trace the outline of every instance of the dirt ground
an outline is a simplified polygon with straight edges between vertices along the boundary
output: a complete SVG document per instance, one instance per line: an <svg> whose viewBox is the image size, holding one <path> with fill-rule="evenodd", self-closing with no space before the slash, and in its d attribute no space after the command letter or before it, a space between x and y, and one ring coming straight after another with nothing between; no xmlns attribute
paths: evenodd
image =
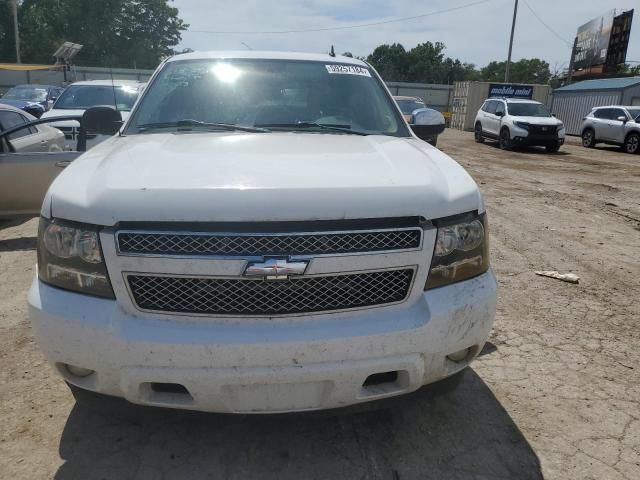
<svg viewBox="0 0 640 480"><path fill-rule="evenodd" d="M34 272L36 221L0 226L0 478L14 479L173 479L177 478L280 479L639 479L640 471L640 156L628 156L615 147L583 148L573 139L555 156L534 149L505 153L492 144L475 145L471 134L447 130L438 145L467 168L484 191L491 227L492 262L500 284L498 313L491 339L472 369L468 369L459 388L447 393L447 384L374 405L330 412L256 417L203 414L138 407L110 398L91 408L77 406L66 387L45 362L33 341L26 313L26 292ZM534 270L557 270L580 275L579 285L536 276Z"/></svg>

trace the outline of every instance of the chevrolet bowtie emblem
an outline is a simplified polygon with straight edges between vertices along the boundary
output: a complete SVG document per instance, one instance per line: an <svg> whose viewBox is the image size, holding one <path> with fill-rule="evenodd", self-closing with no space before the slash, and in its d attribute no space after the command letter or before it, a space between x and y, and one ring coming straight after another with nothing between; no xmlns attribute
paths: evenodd
<svg viewBox="0 0 640 480"><path fill-rule="evenodd" d="M288 279L290 275L303 275L308 265L308 261L289 261L284 258L271 258L261 262L249 262L244 272L244 276L251 277L261 277L267 280L284 280Z"/></svg>

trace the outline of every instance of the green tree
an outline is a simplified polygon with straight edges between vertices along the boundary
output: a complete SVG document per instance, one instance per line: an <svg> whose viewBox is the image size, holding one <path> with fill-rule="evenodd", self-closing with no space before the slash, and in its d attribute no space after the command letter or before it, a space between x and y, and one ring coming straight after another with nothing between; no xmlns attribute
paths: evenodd
<svg viewBox="0 0 640 480"><path fill-rule="evenodd" d="M181 32L188 27L178 16L178 10L164 0L25 0L20 7L20 18L23 61L31 63L51 63L53 53L64 40L85 45L73 62L87 66L98 66L155 68L163 56L172 55L173 47L181 41Z"/></svg>
<svg viewBox="0 0 640 480"><path fill-rule="evenodd" d="M408 51L400 44L380 45L367 57L367 61L375 67L385 81L402 81L428 83L444 83L449 84L460 80L475 79L478 73L473 64L463 63L459 60L444 56L445 45L441 42L432 43L428 41L420 44Z"/></svg>
<svg viewBox="0 0 640 480"><path fill-rule="evenodd" d="M547 84L551 78L551 73L549 63L543 60L536 58L530 59L522 59L516 62L512 62L510 72L510 81L513 83L526 83ZM504 82L506 67L506 62L499 62L493 61L480 70L479 79L492 82Z"/></svg>
<svg viewBox="0 0 640 480"><path fill-rule="evenodd" d="M406 49L400 44L395 43L391 45L384 44L379 46L367 57L367 61L374 67L385 81L408 81L407 75L408 59Z"/></svg>
<svg viewBox="0 0 640 480"><path fill-rule="evenodd" d="M15 53L13 23L13 18L9 1L0 0L0 62L15 62Z"/></svg>

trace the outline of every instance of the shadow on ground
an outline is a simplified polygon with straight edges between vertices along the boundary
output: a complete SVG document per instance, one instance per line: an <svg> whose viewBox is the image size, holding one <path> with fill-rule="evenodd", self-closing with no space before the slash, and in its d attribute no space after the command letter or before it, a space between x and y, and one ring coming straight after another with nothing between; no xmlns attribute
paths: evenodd
<svg viewBox="0 0 640 480"><path fill-rule="evenodd" d="M496 479L542 479L538 458L509 416L485 384L473 371L467 369L457 389L451 389L454 381L425 388L411 395L346 409L315 413L260 416L207 414L138 407L117 399L104 398L87 405L75 405L65 426L60 443L60 455L65 462L54 477L59 480L78 479L176 479L180 478L271 479Z"/></svg>
<svg viewBox="0 0 640 480"><path fill-rule="evenodd" d="M4 239L0 240L0 252L18 251L31 250L35 250L37 246L37 237L20 237L16 238Z"/></svg>

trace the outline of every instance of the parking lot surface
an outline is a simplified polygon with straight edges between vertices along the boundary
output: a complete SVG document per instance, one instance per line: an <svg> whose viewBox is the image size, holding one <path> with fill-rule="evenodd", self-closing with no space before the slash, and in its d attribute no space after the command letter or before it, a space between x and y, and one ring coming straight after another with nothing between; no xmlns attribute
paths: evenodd
<svg viewBox="0 0 640 480"><path fill-rule="evenodd" d="M476 145L471 134L448 130L439 138L438 146L464 166L476 180L484 194L490 221L492 262L500 284L498 313L491 337L480 358L466 372L456 390L451 381L407 396L339 411L268 416L237 416L194 413L138 407L116 399L103 399L88 407L76 405L69 391L44 360L32 338L26 311L26 293L34 272L37 220L0 225L0 477L15 479L172 479L176 478L275 479L640 479L640 155L630 156L613 146L586 150L573 139L553 156L537 149L505 153L492 144ZM581 278L578 285L534 275L536 269L575 273Z"/></svg>

